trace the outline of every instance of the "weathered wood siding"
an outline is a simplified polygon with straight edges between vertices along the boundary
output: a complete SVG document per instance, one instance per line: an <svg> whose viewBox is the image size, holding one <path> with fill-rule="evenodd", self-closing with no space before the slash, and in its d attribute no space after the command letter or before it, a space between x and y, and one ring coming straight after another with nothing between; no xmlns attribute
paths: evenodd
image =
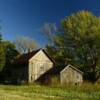
<svg viewBox="0 0 100 100"><path fill-rule="evenodd" d="M81 84L83 79L82 78L82 74L74 69L70 67L67 68L65 68L62 72L61 70L60 77L61 84L65 84L63 85L68 84L77 84L75 85Z"/></svg>
<svg viewBox="0 0 100 100"><path fill-rule="evenodd" d="M28 73L29 77L28 81L31 83L33 83L35 81L43 74L51 68L53 67L53 63L46 55L41 49L40 51L29 60L29 72L28 70L29 74Z"/></svg>

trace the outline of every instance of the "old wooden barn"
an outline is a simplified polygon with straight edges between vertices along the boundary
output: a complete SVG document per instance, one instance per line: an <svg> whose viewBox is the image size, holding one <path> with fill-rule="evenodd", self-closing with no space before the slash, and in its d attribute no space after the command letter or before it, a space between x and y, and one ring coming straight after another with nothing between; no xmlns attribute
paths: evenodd
<svg viewBox="0 0 100 100"><path fill-rule="evenodd" d="M49 56L44 49L40 49L38 50L34 50L36 51L29 52L18 57L16 60L13 65L15 67L13 67L11 72L13 77L16 82L20 82L24 81L23 82L25 81L29 83L33 83L41 76L46 72L53 67L54 62L53 61Z"/></svg>
<svg viewBox="0 0 100 100"><path fill-rule="evenodd" d="M57 78L61 84L71 84L69 83L75 84L77 85L82 83L83 79L83 74L82 72L71 65L59 67L55 67L54 65L55 61L51 59L51 58L44 49L40 49L38 50L32 51L22 55L18 57L14 63L13 67L12 67L11 71L13 78L11 79L15 81L15 83L18 82L24 82L33 83L38 81L39 82L43 83L47 82L51 83L53 77L57 77Z"/></svg>
<svg viewBox="0 0 100 100"><path fill-rule="evenodd" d="M67 65L60 73L60 78L61 84L65 85L66 84L71 84L80 85L83 81L83 72L79 70L71 65Z"/></svg>

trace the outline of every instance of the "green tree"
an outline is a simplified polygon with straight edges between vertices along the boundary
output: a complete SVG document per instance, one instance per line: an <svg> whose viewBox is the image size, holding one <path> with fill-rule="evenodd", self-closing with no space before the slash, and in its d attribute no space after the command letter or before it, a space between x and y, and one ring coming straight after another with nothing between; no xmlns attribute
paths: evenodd
<svg viewBox="0 0 100 100"><path fill-rule="evenodd" d="M0 34L0 73L2 71L5 65L5 54L3 45L1 41L2 40L2 36Z"/></svg>
<svg viewBox="0 0 100 100"><path fill-rule="evenodd" d="M0 33L0 43L2 39L2 35Z"/></svg>
<svg viewBox="0 0 100 100"><path fill-rule="evenodd" d="M16 46L12 43L9 41L3 41L2 43L4 47L5 55L6 59L6 63L5 67L10 66L13 61L14 61L17 55L19 55L19 53L16 49Z"/></svg>
<svg viewBox="0 0 100 100"><path fill-rule="evenodd" d="M65 65L67 61L68 62L78 66L84 73L85 78L92 80L94 82L96 81L99 76L100 78L100 43L100 18L87 11L80 11L80 12L73 14L70 16L68 16L62 20L62 26L60 30L59 28L59 32L54 39L56 49L57 48L59 48L59 50L64 58Z"/></svg>
<svg viewBox="0 0 100 100"><path fill-rule="evenodd" d="M2 44L4 48L3 50L5 54L5 67L4 65L3 69L1 73L1 76L0 81L3 82L8 80L9 82L11 78L12 77L11 74L11 70L14 66L13 67L13 62L14 62L17 56L18 54L19 56L19 53L16 49L15 45L9 41L2 41Z"/></svg>

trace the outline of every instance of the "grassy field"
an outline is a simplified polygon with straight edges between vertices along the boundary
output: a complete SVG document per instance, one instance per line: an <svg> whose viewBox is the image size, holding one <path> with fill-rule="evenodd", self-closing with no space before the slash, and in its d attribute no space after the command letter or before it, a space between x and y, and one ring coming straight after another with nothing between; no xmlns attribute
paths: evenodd
<svg viewBox="0 0 100 100"><path fill-rule="evenodd" d="M76 86L68 86L64 87L60 86L45 86L35 85L25 86L26 85L22 86L4 85L0 85L0 100L100 100L100 84L98 85L87 84L89 85L84 84L86 85L78 86L80 87Z"/></svg>

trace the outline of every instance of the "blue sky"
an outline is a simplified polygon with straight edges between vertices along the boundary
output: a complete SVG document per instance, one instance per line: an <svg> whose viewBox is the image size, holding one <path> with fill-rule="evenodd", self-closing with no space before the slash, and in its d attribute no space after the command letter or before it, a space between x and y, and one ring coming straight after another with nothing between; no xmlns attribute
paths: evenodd
<svg viewBox="0 0 100 100"><path fill-rule="evenodd" d="M13 41L17 36L27 36L31 37L37 41L41 45L45 45L47 42L48 41L44 38L42 33L40 33L40 29L43 25L45 23L56 23L57 26L60 25L60 22L64 17L69 15L75 12L82 10L86 10L90 11L94 14L98 16L100 15L100 0L0 0L0 20L1 20L0 24L2 27L1 33L3 34L4 39Z"/></svg>

